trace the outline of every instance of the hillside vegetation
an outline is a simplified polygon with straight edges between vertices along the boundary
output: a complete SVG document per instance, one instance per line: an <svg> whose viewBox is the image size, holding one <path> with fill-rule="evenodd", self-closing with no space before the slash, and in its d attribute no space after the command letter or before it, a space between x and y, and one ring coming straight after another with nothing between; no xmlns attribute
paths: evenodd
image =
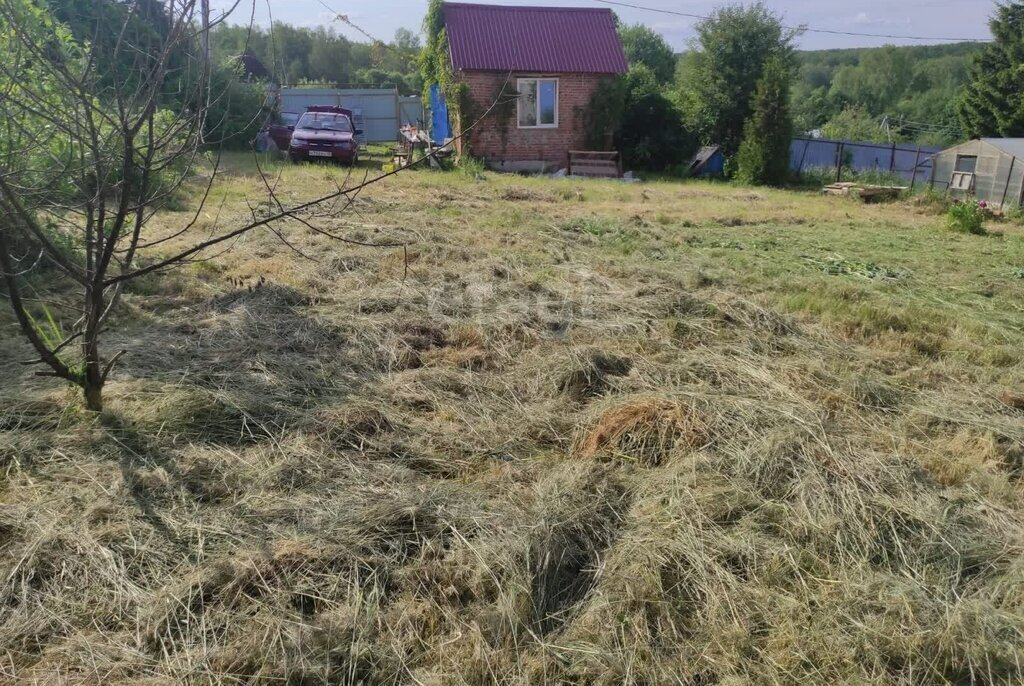
<svg viewBox="0 0 1024 686"><path fill-rule="evenodd" d="M805 131L833 124L835 136L882 141L901 140L942 145L962 141L963 135L954 105L969 80L969 62L982 51L982 43L954 43L956 44L843 49L798 52L799 77L792 90L798 129ZM880 128L882 118L888 116L891 130L885 131ZM852 108L855 117L845 116L843 112Z"/></svg>
<svg viewBox="0 0 1024 686"><path fill-rule="evenodd" d="M985 237L948 232L926 202L865 206L840 198L713 184L588 182L410 171L361 193L348 214L325 211L315 221L356 241L409 242L408 248L371 248L336 242L293 223L286 247L271 233L247 235L226 253L133 286L109 333L110 348L127 350L109 381L105 414L90 417L72 391L36 379L6 311L0 318L0 616L0 679L16 683L477 684L1020 683L1024 641L1024 382L1022 314L1024 234L1012 224L991 224ZM207 205L208 223L264 212L267 192L245 156L226 164L229 183ZM343 169L267 163L283 199L297 201L346 181ZM156 218L155 233L186 223L193 199Z"/></svg>

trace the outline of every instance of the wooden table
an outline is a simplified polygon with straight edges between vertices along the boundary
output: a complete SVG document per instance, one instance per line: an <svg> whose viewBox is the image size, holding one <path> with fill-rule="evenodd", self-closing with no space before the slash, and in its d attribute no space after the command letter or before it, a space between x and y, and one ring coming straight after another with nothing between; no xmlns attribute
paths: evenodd
<svg viewBox="0 0 1024 686"><path fill-rule="evenodd" d="M439 167L436 157L440 155L446 155L451 152L452 146L450 141L441 146L436 146L426 130L405 126L399 130L399 145L402 152L396 152L395 161L397 165L404 166L411 163L415 150L423 150L428 157L428 161L431 167Z"/></svg>

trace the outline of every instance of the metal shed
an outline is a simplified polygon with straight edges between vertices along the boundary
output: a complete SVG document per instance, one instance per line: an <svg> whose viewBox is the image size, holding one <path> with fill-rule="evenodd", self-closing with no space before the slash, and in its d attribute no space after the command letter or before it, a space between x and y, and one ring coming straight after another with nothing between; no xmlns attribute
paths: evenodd
<svg viewBox="0 0 1024 686"><path fill-rule="evenodd" d="M724 156L718 145L701 147L690 161L688 165L689 173L693 176L700 177L719 176L724 173Z"/></svg>
<svg viewBox="0 0 1024 686"><path fill-rule="evenodd" d="M932 189L946 191L956 197L972 196L1002 210L1024 204L1024 138L983 138L974 140L946 149L935 154L931 181Z"/></svg>

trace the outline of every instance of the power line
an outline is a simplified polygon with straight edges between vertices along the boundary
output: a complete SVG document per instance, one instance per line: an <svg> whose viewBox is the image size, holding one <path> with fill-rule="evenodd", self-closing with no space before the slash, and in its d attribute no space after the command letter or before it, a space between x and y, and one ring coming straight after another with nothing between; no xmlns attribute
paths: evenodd
<svg viewBox="0 0 1024 686"><path fill-rule="evenodd" d="M369 39L373 43L384 43L373 36L349 20L348 16L340 13L333 9L322 0L318 0L319 4L325 8L329 12L338 20L348 25Z"/></svg>
<svg viewBox="0 0 1024 686"><path fill-rule="evenodd" d="M846 31L812 28L805 25L795 26L782 25L782 28L805 32L849 36L896 39L928 41L965 42L991 42L990 38L959 38L888 34L882 34ZM604 4L696 19L705 20L710 19L710 16L644 6L613 0L593 0Z"/></svg>
<svg viewBox="0 0 1024 686"><path fill-rule="evenodd" d="M335 17L335 19L349 26L370 40L372 44L379 45L392 52L407 62L412 60L413 56L405 53L390 44L375 37L365 30L351 21L348 16L337 12L322 0L318 0L319 4L322 6Z"/></svg>

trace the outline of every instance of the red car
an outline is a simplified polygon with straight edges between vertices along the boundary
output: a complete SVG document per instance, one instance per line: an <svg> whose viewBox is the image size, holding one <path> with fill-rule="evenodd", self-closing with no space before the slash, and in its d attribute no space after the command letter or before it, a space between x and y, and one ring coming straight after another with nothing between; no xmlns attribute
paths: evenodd
<svg viewBox="0 0 1024 686"><path fill-rule="evenodd" d="M272 140L277 149L281 151L287 151L289 147L292 132L296 123L299 118L299 114L291 112L280 112L274 119L265 129L268 138Z"/></svg>
<svg viewBox="0 0 1024 686"><path fill-rule="evenodd" d="M313 106L301 115L295 124L288 149L289 158L294 162L309 160L334 160L353 166L358 160L358 144L355 136L361 132L354 128L350 111L341 107Z"/></svg>

